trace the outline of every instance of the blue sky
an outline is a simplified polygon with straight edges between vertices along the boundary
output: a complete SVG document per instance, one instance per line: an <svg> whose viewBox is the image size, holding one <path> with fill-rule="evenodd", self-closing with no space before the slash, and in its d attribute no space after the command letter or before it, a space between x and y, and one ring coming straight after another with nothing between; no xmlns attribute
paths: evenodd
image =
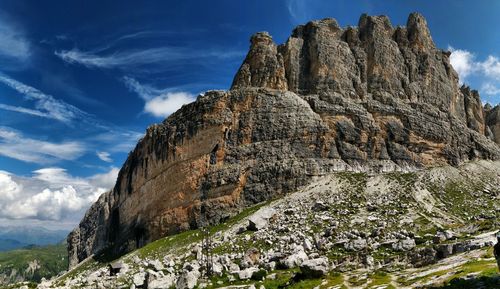
<svg viewBox="0 0 500 289"><path fill-rule="evenodd" d="M342 26L356 25L361 13L388 15L394 25L404 25L410 12L418 11L426 17L437 47L453 50L452 61L461 76L461 81L480 91L483 100L495 104L500 101L500 35L497 24L500 13L500 1L400 1L322 1L316 0L246 1L42 1L2 0L0 7L0 223L16 224L28 220L35 225L70 228L75 225L89 205L99 194L112 186L118 170L148 125L161 121L183 104L194 100L198 93L212 89L227 89L248 48L250 35L258 31L268 31L278 43L283 43L296 25L315 19L334 17Z"/></svg>

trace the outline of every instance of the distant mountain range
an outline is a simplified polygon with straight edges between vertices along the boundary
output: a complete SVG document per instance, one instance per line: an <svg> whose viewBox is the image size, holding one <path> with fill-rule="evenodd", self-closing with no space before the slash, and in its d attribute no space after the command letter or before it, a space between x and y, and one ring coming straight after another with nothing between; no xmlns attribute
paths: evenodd
<svg viewBox="0 0 500 289"><path fill-rule="evenodd" d="M4 226L0 226L0 251L6 251L20 248L25 247L31 245L43 246L45 245L61 243L67 236L68 232L64 230L51 230L41 227L24 227Z"/></svg>
<svg viewBox="0 0 500 289"><path fill-rule="evenodd" d="M23 247L27 245L29 245L16 240L8 239L0 239L0 251L6 251L15 249Z"/></svg>

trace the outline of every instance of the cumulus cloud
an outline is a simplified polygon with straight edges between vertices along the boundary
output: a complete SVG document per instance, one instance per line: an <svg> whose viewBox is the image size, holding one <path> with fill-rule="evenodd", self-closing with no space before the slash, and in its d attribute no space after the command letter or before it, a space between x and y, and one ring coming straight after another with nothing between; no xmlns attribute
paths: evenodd
<svg viewBox="0 0 500 289"><path fill-rule="evenodd" d="M456 49L450 46L447 49L451 51L450 62L459 75L460 83L464 83L469 77L474 76L479 78L482 82L480 93L490 96L495 96L500 95L500 89L494 83L500 80L500 59L494 56L490 55L483 61L478 61L473 53L466 50Z"/></svg>
<svg viewBox="0 0 500 289"><path fill-rule="evenodd" d="M157 117L165 117L171 114L179 109L183 105L191 102L194 100L194 96L192 94L185 92L176 92L172 93L167 93L156 97L146 101L144 109L147 112Z"/></svg>
<svg viewBox="0 0 500 289"><path fill-rule="evenodd" d="M97 157L103 161L107 162L111 162L113 161L110 157L110 153L103 151L99 151L95 153L97 154L95 155L99 156Z"/></svg>
<svg viewBox="0 0 500 289"><path fill-rule="evenodd" d="M67 186L57 190L45 189L41 192L29 197L26 199L9 204L3 208L4 217L12 217L16 219L23 218L35 218L45 220L58 220L65 214L81 210L87 203L85 199L78 196L74 186Z"/></svg>
<svg viewBox="0 0 500 289"><path fill-rule="evenodd" d="M66 222L77 222L84 212L91 204L97 200L100 195L111 188L116 181L118 173L118 169L114 167L108 172L85 178L74 177L68 174L65 169L53 167L55 168L46 168L34 171L32 177L26 177L16 176L4 171L0 171L0 214L0 218L11 219L60 220Z"/></svg>
<svg viewBox="0 0 500 289"><path fill-rule="evenodd" d="M483 73L488 76L497 80L500 80L500 61L497 57L493 56L489 56L484 62L479 63L479 66Z"/></svg>
<svg viewBox="0 0 500 289"><path fill-rule="evenodd" d="M18 185L7 172L1 171L0 172L0 199L12 200L16 198L21 190L23 186Z"/></svg>
<svg viewBox="0 0 500 289"><path fill-rule="evenodd" d="M58 160L75 160L84 154L85 150L84 144L74 141L56 143L33 139L25 136L21 133L7 127L0 127L0 155L27 162L43 164Z"/></svg>
<svg viewBox="0 0 500 289"><path fill-rule="evenodd" d="M165 117L173 113L185 104L189 103L195 100L195 96L189 92L177 91L177 92L170 89L159 89L147 84L141 84L135 79L125 76L123 80L125 84L130 90L134 92L145 101L144 111L156 117Z"/></svg>
<svg viewBox="0 0 500 289"><path fill-rule="evenodd" d="M450 62L454 69L455 69L459 76L460 81L465 80L469 75L475 71L477 66L474 60L474 55L470 52L465 50L455 49L452 47L447 48L452 52L450 56Z"/></svg>

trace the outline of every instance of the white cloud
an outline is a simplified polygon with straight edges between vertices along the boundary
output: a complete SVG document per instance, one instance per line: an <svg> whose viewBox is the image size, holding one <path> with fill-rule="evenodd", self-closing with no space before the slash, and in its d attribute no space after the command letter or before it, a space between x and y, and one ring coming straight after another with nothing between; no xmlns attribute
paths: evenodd
<svg viewBox="0 0 500 289"><path fill-rule="evenodd" d="M119 170L117 167L112 167L107 173L99 174L97 174L93 176L88 179L90 184L96 187L106 188L110 188L113 187L116 181L118 176Z"/></svg>
<svg viewBox="0 0 500 289"><path fill-rule="evenodd" d="M87 181L83 179L75 178L69 175L66 170L61 168L55 167L48 167L50 168L45 168L33 171L33 177L31 178L38 180L46 182L52 185L58 186L69 185L74 185L83 186L88 185Z"/></svg>
<svg viewBox="0 0 500 289"><path fill-rule="evenodd" d="M156 63L161 61L165 61L165 58L178 58L181 56L176 51L165 48L157 48L155 49L148 49L140 51L134 51L120 52L102 56L100 56L91 52L86 52L76 49L70 50L56 51L55 55L67 62L73 64L80 64L90 68L94 67L101 68L113 68L125 66L129 67L144 64Z"/></svg>
<svg viewBox="0 0 500 289"><path fill-rule="evenodd" d="M44 93L35 88L20 82L0 72L0 82L21 94L25 100L33 101L35 109L8 105L0 103L0 109L17 112L30 115L52 119L62 122L73 128L77 126L87 132L91 131L97 133L85 139L85 146L89 147L93 147L97 144L103 149L114 152L129 152L135 145L137 141L143 134L119 127L113 125L98 119L94 116L83 111L76 107L61 100L56 99L52 96ZM46 163L46 158L39 157L44 154L44 151L38 153L38 149L35 145L30 145L35 151L22 150L29 153L25 155L15 153L23 148L11 148L2 145L2 139L0 136L0 154L5 154L9 153L9 156L22 160L31 162ZM62 157L48 153L55 158L64 159L75 159L71 157L68 158L66 152L70 151L74 153L80 151L83 146L80 142L65 142L58 144L61 149ZM19 142L28 145L28 139L19 141ZM45 149L51 151L50 147L50 143L45 142L49 147ZM4 139L3 143L7 143ZM37 142L29 142L35 144Z"/></svg>
<svg viewBox="0 0 500 289"><path fill-rule="evenodd" d="M484 74L488 76L497 80L500 80L500 60L496 57L490 55L484 62L479 63L479 66Z"/></svg>
<svg viewBox="0 0 500 289"><path fill-rule="evenodd" d="M455 49L449 45L448 49L452 52L450 56L450 62L459 75L459 80L462 85L469 77L473 76L479 78L482 83L480 90L480 93L485 95L492 96L500 95L500 89L494 83L500 80L500 59L494 56L490 55L483 61L477 61L474 54L466 50Z"/></svg>
<svg viewBox="0 0 500 289"><path fill-rule="evenodd" d="M28 59L30 55L30 46L29 42L25 37L19 28L14 25L10 23L4 18L0 18L0 56L11 59L19 60L24 61Z"/></svg>
<svg viewBox="0 0 500 289"><path fill-rule="evenodd" d="M145 101L144 111L158 117L166 117L179 109L182 105L195 101L195 96L188 92L179 91L175 92L170 89L159 89L147 84L142 84L130 77L125 76L123 80L125 84L130 90L134 92Z"/></svg>
<svg viewBox="0 0 500 289"><path fill-rule="evenodd" d="M18 195L22 188L22 187L12 180L11 176L6 172L2 171L0 171L0 199L13 200Z"/></svg>
<svg viewBox="0 0 500 289"><path fill-rule="evenodd" d="M286 2L287 8L291 18L294 23L309 21L311 19L311 15L310 11L311 1L297 0L287 0Z"/></svg>
<svg viewBox="0 0 500 289"><path fill-rule="evenodd" d="M450 56L450 62L454 69L455 69L459 76L460 81L462 82L472 73L476 70L477 65L474 61L474 55L470 52L465 50L455 49L449 45L448 49L452 52Z"/></svg>
<svg viewBox="0 0 500 289"><path fill-rule="evenodd" d="M11 107L4 105L0 108L23 113L51 118L68 124L77 119L81 120L90 118L90 116L76 107L65 102L57 99L50 95L44 93L35 88L20 82L5 75L0 72L0 82L15 90L22 95L26 99L34 102L36 110L21 108Z"/></svg>
<svg viewBox="0 0 500 289"><path fill-rule="evenodd" d="M484 83L481 88L481 91L487 95L492 95L492 96L500 94L500 87L497 87L491 83L487 82L488 83Z"/></svg>
<svg viewBox="0 0 500 289"><path fill-rule="evenodd" d="M149 100L159 95L173 91L170 89L159 89L147 84L142 84L132 77L124 76L123 81L129 90L135 92L140 97L144 100Z"/></svg>
<svg viewBox="0 0 500 289"><path fill-rule="evenodd" d="M99 156L97 157L103 161L107 162L111 162L113 161L110 157L110 153L103 151L99 151L95 153L97 154L95 155Z"/></svg>
<svg viewBox="0 0 500 289"><path fill-rule="evenodd" d="M40 117L49 118L53 118L52 116L44 112L27 108L17 106L13 106L4 104L0 104L0 109L22 113Z"/></svg>
<svg viewBox="0 0 500 289"><path fill-rule="evenodd" d="M144 109L147 112L157 117L165 117L171 114L179 109L183 105L191 102L194 100L194 96L192 94L185 92L174 92L172 93L168 93L155 97L150 100L146 101Z"/></svg>
<svg viewBox="0 0 500 289"><path fill-rule="evenodd" d="M144 133L140 133L132 131L121 131L117 129L113 129L96 135L92 135L88 140L89 142L96 143L101 143L105 144L100 147L101 150L105 147L106 151L113 153L127 153L131 151L137 144L138 140L144 136Z"/></svg>
<svg viewBox="0 0 500 289"><path fill-rule="evenodd" d="M0 127L0 155L28 162L44 164L56 160L74 160L83 155L85 151L85 147L82 143L74 141L55 143L29 138L18 132L7 127Z"/></svg>
<svg viewBox="0 0 500 289"><path fill-rule="evenodd" d="M223 59L243 56L242 52L213 50L201 49L195 50L187 48L177 47L161 47L159 48L152 48L140 50L128 50L99 55L99 52L87 51L82 51L78 49L55 51L54 54L64 61L71 64L79 64L91 68L104 68L108 69L115 68L127 69L143 65L162 64L188 60L192 59L209 58L218 58Z"/></svg>
<svg viewBox="0 0 500 289"><path fill-rule="evenodd" d="M135 146L136 142L143 134L124 129L102 121L72 105L60 100L56 99L52 96L44 93L35 88L20 82L0 72L0 82L20 93L25 99L33 102L36 109L8 105L0 103L0 109L56 120L66 124L71 127L78 126L88 131L100 132L86 140L86 146L92 146L101 140L101 149L103 145L106 150L116 152L128 152ZM29 154L16 154L21 148L13 148L2 146L2 138L0 135L0 154L9 152L10 156L22 160L31 162L46 163L46 158L39 157L45 153L37 151L36 142L29 146L35 150L33 152L25 150ZM80 151L83 145L78 142L63 142L58 148L62 149L60 158L56 155L49 154L56 158L63 159L74 159L65 154L68 150L73 152ZM19 143L24 143L28 146L28 139L19 141ZM44 147L51 152L50 143L47 143L49 147Z"/></svg>
<svg viewBox="0 0 500 289"><path fill-rule="evenodd" d="M59 168L46 168L34 171L32 177L24 177L16 176L4 171L0 171L0 213L0 218L9 219L60 220L64 222L77 222L82 216L87 208L103 193L112 188L116 180L118 173L118 169L114 167L109 170L111 171L102 174L98 174L87 178L82 178L74 177L68 174L65 169Z"/></svg>
<svg viewBox="0 0 500 289"><path fill-rule="evenodd" d="M8 217L13 217L14 219L25 218L35 218L45 220L56 220L61 218L65 213L69 213L81 210L86 203L86 199L80 198L72 185L63 187L59 190L44 189L43 191L23 200L5 206L3 214Z"/></svg>

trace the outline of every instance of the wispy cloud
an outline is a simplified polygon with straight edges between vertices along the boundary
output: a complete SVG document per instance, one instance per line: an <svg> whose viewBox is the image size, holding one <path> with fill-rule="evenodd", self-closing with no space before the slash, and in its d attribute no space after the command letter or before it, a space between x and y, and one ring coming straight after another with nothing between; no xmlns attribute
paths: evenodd
<svg viewBox="0 0 500 289"><path fill-rule="evenodd" d="M113 162L113 161L110 157L110 153L103 151L98 151L97 153L96 151L96 156L97 154L98 158L105 162Z"/></svg>
<svg viewBox="0 0 500 289"><path fill-rule="evenodd" d="M202 32L207 30L201 29L190 29L189 31L169 30L146 30L138 31L126 34L121 36L117 38L113 41L111 41L111 45L107 47L112 46L121 41L128 40L133 40L145 38L155 38L167 36L172 35L185 34L189 33L190 34Z"/></svg>
<svg viewBox="0 0 500 289"><path fill-rule="evenodd" d="M114 167L110 168L106 173L98 174L86 178L82 178L71 176L65 169L56 167L50 167L33 171L33 175L30 177L17 176L5 171L0 171L0 217L6 219L12 220L21 219L44 220L59 220L70 223L76 222L80 219L87 208L103 193L112 188L116 180L119 170Z"/></svg>
<svg viewBox="0 0 500 289"><path fill-rule="evenodd" d="M46 113L40 111L22 107L17 106L13 106L5 104L0 104L0 109L16 112L31 115L46 118L52 118L54 117Z"/></svg>
<svg viewBox="0 0 500 289"><path fill-rule="evenodd" d="M146 84L142 84L138 81L132 77L124 76L122 79L127 88L131 91L136 93L138 96L144 100L149 100L157 96L165 93L172 92L172 89L163 89L155 88L154 86Z"/></svg>
<svg viewBox="0 0 500 289"><path fill-rule="evenodd" d="M27 162L43 164L52 162L58 160L74 160L83 155L86 149L83 143L75 141L64 142L56 143L40 140L30 138L15 130L5 127L0 127L0 155Z"/></svg>
<svg viewBox="0 0 500 289"><path fill-rule="evenodd" d="M116 128L112 128L80 138L76 135L71 137L76 138L76 140L65 141L61 142L54 142L28 137L21 132L10 127L0 126L0 155L25 162L41 164L53 164L62 161L77 161L87 153L97 149L96 154L98 158L105 162L114 163L110 153L128 153L136 146L137 142L144 134L133 131Z"/></svg>
<svg viewBox="0 0 500 289"><path fill-rule="evenodd" d="M0 103L0 109L58 121L68 125L71 129L78 128L74 133L67 136L73 140L61 142L53 142L26 137L22 132L6 127L0 127L0 155L30 163L46 164L69 160L76 161L88 151L96 150L100 152L98 156L104 161L109 162L113 161L107 152L119 153L128 152L134 147L143 134L99 120L94 116L83 111L76 107L42 92L28 85L22 83L5 75L0 72L0 82L15 90L25 99L33 103L34 109ZM82 138L82 131L85 136Z"/></svg>
<svg viewBox="0 0 500 289"><path fill-rule="evenodd" d="M0 73L0 83L2 83L13 89L19 93L27 100L33 101L35 106L36 110L22 108L15 110L11 106L9 110L40 116L51 118L63 122L67 124L71 123L74 119L90 118L90 115L84 112L76 107L65 102L57 99L50 95L44 93L35 88L20 82L4 74ZM8 109L6 105L2 109Z"/></svg>
<svg viewBox="0 0 500 289"><path fill-rule="evenodd" d="M155 65L166 64L175 62L195 59L210 58L224 59L243 56L243 52L237 51L229 51L185 48L177 47L162 47L158 48L151 48L140 50L129 50L106 53L90 51L82 51L78 49L55 51L55 55L59 57L66 62L73 64L78 64L83 65L89 68L108 68L129 69L135 67L146 65Z"/></svg>
<svg viewBox="0 0 500 289"><path fill-rule="evenodd" d="M105 106L102 102L96 98L87 96L84 91L80 89L78 84L71 74L69 74L64 71L54 71L50 73L43 73L41 76L41 84L45 87L50 87L57 94L63 95L65 97L82 104L100 107Z"/></svg>
<svg viewBox="0 0 500 289"><path fill-rule="evenodd" d="M484 94L492 96L499 95L500 95L500 87L498 87L495 85L489 82L485 83L481 86L481 92L486 93Z"/></svg>
<svg viewBox="0 0 500 289"><path fill-rule="evenodd" d="M297 23L299 23L310 20L311 16L310 9L310 5L311 5L310 1L298 0L287 0L286 3L287 8L292 21L292 22Z"/></svg>
<svg viewBox="0 0 500 289"><path fill-rule="evenodd" d="M145 101L144 111L156 117L166 117L179 109L183 105L194 101L196 97L192 94L184 91L175 91L172 89L160 89L147 84L142 84L133 78L125 76L123 80L127 87L134 92Z"/></svg>
<svg viewBox="0 0 500 289"><path fill-rule="evenodd" d="M19 28L6 19L5 15L0 15L0 24L0 58L5 58L12 59L20 61L24 61L28 59L30 55L30 44L29 42Z"/></svg>

